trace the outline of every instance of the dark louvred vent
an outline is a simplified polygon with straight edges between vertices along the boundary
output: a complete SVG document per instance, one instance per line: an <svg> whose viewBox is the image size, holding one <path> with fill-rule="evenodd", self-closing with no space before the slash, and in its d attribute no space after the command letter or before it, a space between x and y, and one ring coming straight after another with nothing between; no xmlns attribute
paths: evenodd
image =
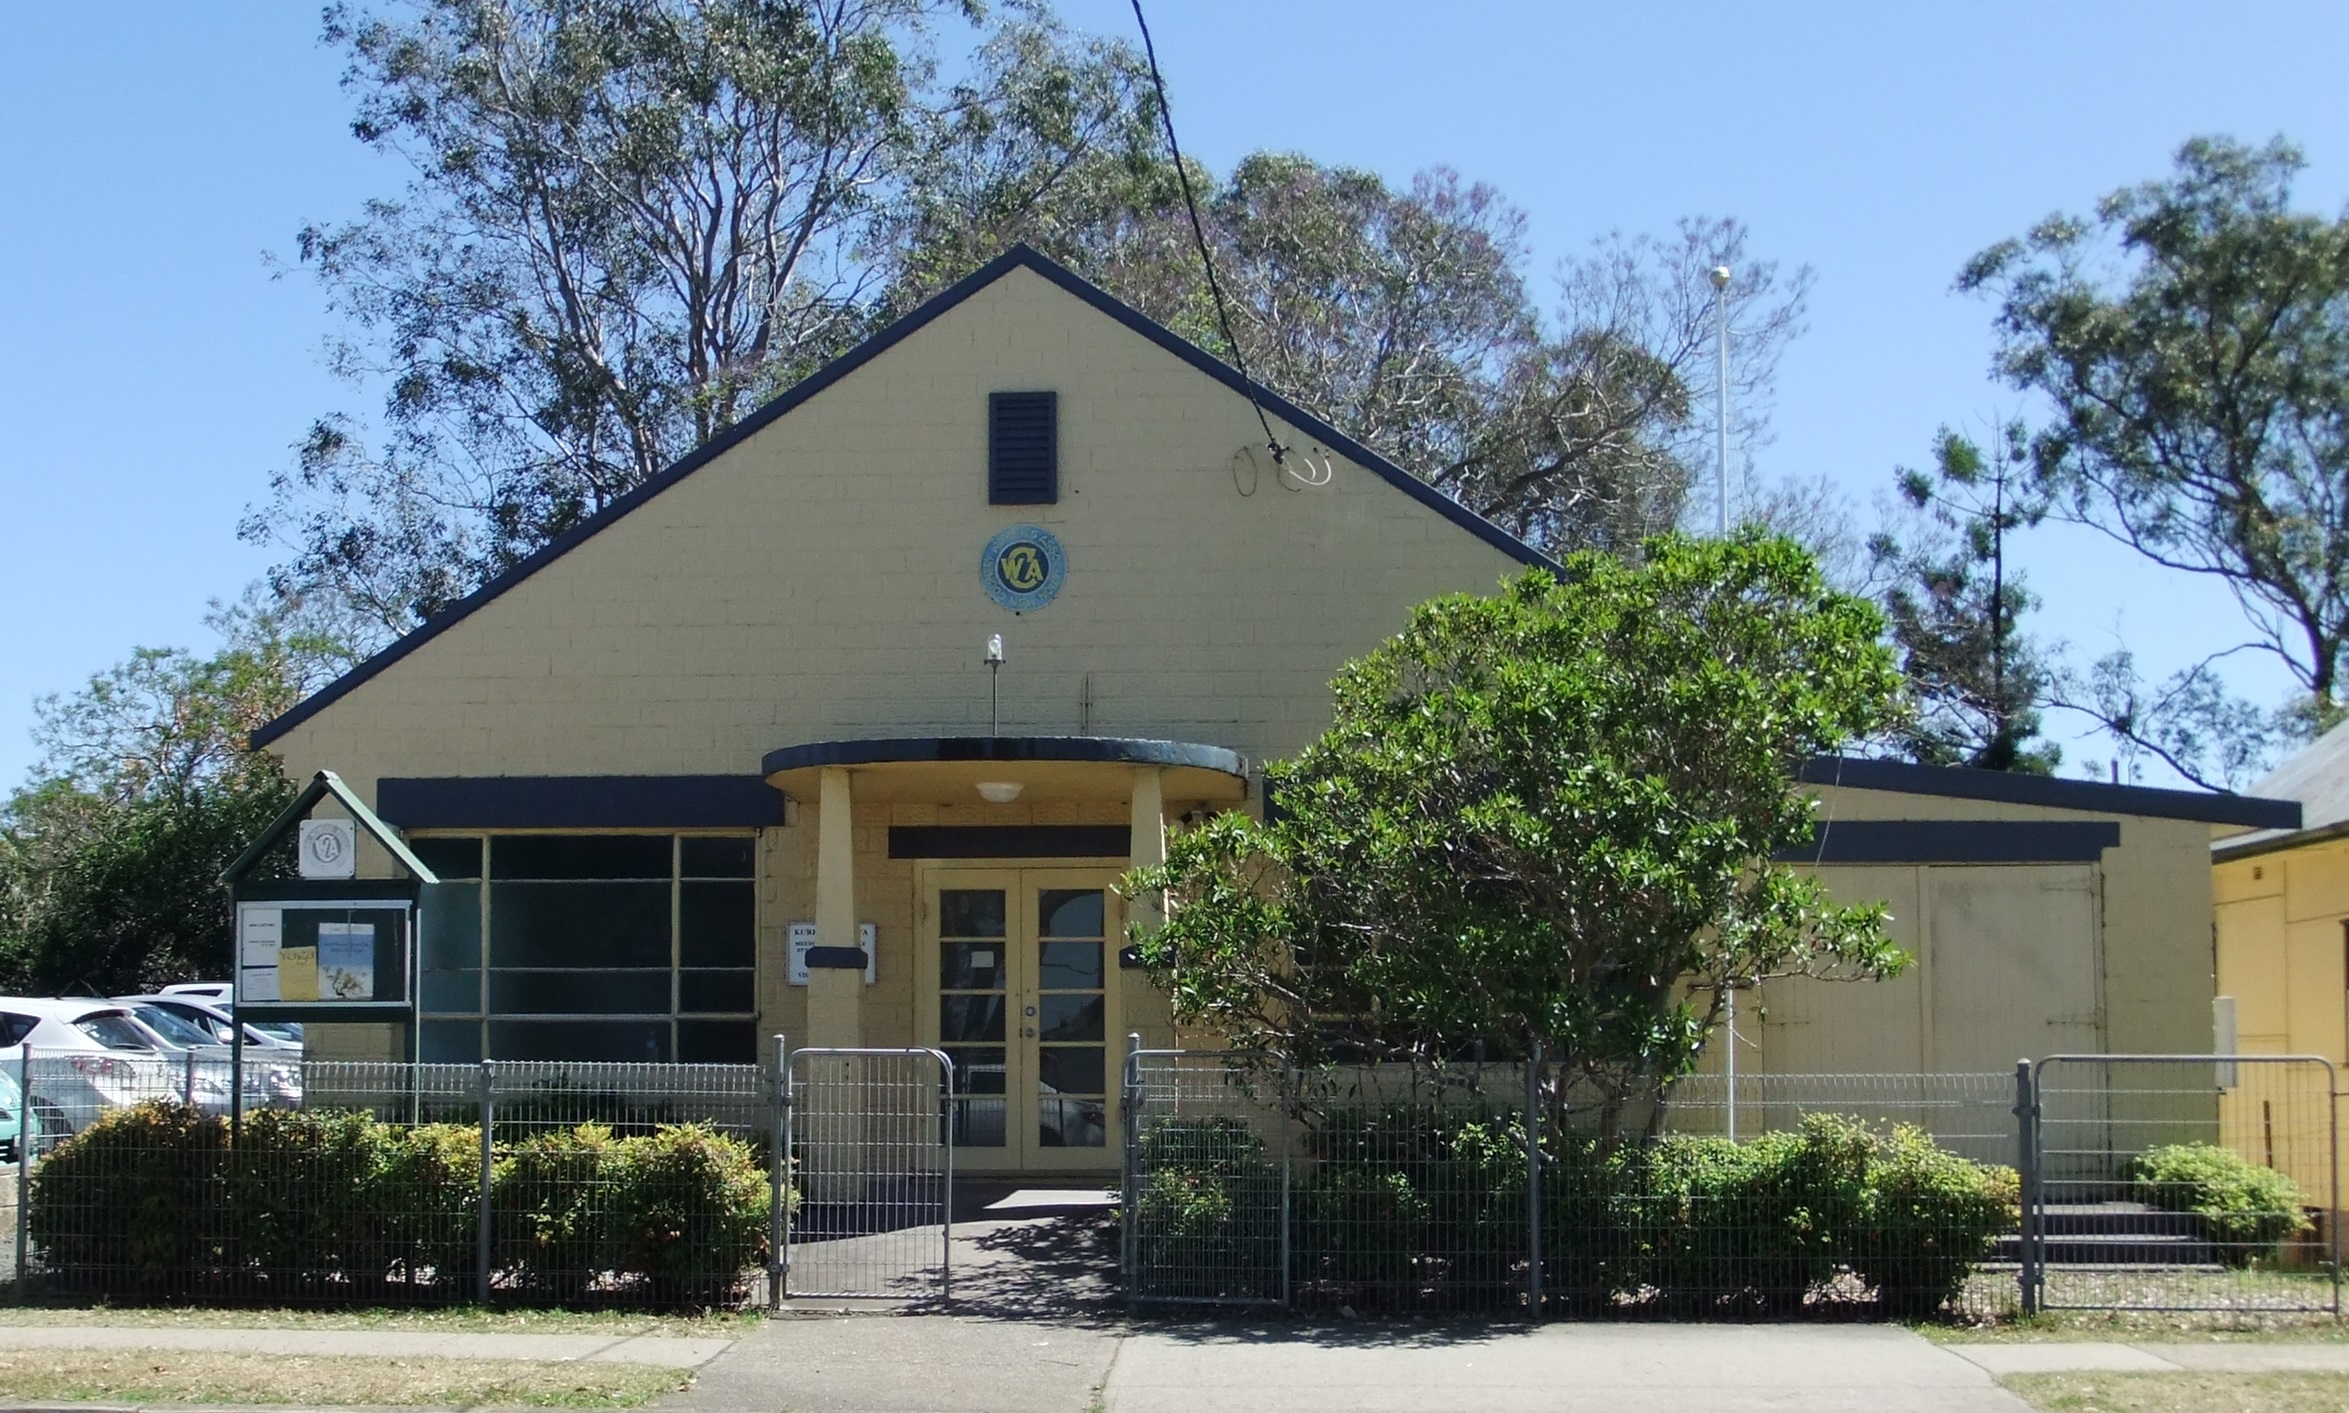
<svg viewBox="0 0 2349 1413"><path fill-rule="evenodd" d="M1049 504L1057 502L1057 395L1052 391L1033 392L1002 392L990 394L989 455L989 503L1000 505Z"/></svg>

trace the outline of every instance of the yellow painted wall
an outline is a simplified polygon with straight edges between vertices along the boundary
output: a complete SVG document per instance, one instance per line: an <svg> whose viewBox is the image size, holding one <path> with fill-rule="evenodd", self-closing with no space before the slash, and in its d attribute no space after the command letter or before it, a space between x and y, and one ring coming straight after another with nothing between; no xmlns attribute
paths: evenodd
<svg viewBox="0 0 2349 1413"><path fill-rule="evenodd" d="M1776 981L1759 989L1760 1017L1742 1025L1741 1068L1773 1073L2011 1072L2016 1060L2069 1051L2205 1051L2209 1048L2213 969L2208 826L2199 822L2121 817L2121 842L2096 864L1832 866L1820 871L1834 897L1847 902L1882 901L1891 909L1893 934L1915 958L1905 974L1887 982ZM1818 791L1823 822L1878 819L2084 820L2115 818L2111 813L1830 787ZM1720 1068L1718 1041L1704 1068Z"/></svg>
<svg viewBox="0 0 2349 1413"><path fill-rule="evenodd" d="M2338 1064L2349 1064L2349 974L2345 974L2345 947L2349 947L2349 840L2329 840L2216 864L2213 871L2216 894L2218 991L2234 1000L2239 1048L2245 1053L2321 1054Z"/></svg>
<svg viewBox="0 0 2349 1413"><path fill-rule="evenodd" d="M1334 456L1331 484L1301 489L1233 465L1261 437L1246 399L1038 276L1017 269L562 556L290 732L274 746L295 778L332 767L370 800L381 776L754 774L770 749L825 739L985 732L989 718L985 636L1003 633L1010 660L999 678L1004 733L1126 735L1210 742L1259 759L1297 751L1327 725L1328 680L1339 666L1400 629L1410 606L1446 591L1488 592L1522 565L1370 471ZM1027 388L1058 391L1062 496L1055 506L987 505L987 394ZM813 916L815 801L793 827L766 831L761 868L762 1032L804 1030L803 995L780 980L787 922ZM889 1043L911 1020L901 951L909 936L909 865L886 860L885 819L858 814L860 916L881 925L882 976L866 1009L870 1043ZM988 599L978 579L980 549L999 528L1043 523L1067 549L1067 584L1049 607L1016 617ZM1127 822L1122 793L1093 822Z"/></svg>

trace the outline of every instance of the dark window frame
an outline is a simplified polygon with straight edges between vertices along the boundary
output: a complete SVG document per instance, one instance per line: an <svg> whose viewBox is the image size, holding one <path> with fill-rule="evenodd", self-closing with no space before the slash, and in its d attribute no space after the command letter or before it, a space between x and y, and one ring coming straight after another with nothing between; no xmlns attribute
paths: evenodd
<svg viewBox="0 0 2349 1413"><path fill-rule="evenodd" d="M1059 484L1057 391L1004 391L990 393L988 425L988 503L992 505L1046 505L1058 503Z"/></svg>

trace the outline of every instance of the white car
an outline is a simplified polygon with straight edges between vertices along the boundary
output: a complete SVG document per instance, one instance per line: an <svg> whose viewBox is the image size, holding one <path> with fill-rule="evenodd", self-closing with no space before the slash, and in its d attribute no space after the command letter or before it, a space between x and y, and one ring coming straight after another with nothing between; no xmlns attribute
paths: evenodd
<svg viewBox="0 0 2349 1413"><path fill-rule="evenodd" d="M232 1039L235 1030L227 1014L202 1002L177 995L115 997L141 1024L154 1032L172 1054L196 1056L196 1067L190 1072L183 1057L182 1098L210 1111L200 1081L212 1078L223 1092L236 1060ZM244 1087L246 1107L300 1103L302 1045L265 1034L249 1023L245 1026ZM193 1098L187 1094L187 1072L199 1081Z"/></svg>
<svg viewBox="0 0 2349 1413"><path fill-rule="evenodd" d="M184 1022L207 1036L209 1044L230 1048L237 1028L227 1004L210 1001L190 994L164 992L150 995L121 996L114 999L146 1021L157 1010ZM297 1028L287 1023L263 1023L247 1020L242 1024L246 1049L287 1050L299 1052L303 1047ZM165 1039L172 1039L170 1032L165 1032Z"/></svg>
<svg viewBox="0 0 2349 1413"><path fill-rule="evenodd" d="M225 1017L234 1006L234 985L229 982L173 983L160 988L153 998L204 1004ZM248 1032L258 1031L277 1041L298 1046L303 1042L303 1031L300 1023L278 1020L246 1020Z"/></svg>
<svg viewBox="0 0 2349 1413"><path fill-rule="evenodd" d="M178 1098L215 1113L227 1108L227 1078L201 1059L192 1067L162 1036L119 1003L97 998L0 998L0 1061L29 1069L30 1107L42 1131L78 1132L105 1111L156 1098Z"/></svg>

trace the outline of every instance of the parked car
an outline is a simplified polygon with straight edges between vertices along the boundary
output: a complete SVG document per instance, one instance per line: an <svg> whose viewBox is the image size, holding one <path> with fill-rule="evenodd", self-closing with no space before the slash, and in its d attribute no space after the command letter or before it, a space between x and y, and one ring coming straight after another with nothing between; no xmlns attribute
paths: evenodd
<svg viewBox="0 0 2349 1413"><path fill-rule="evenodd" d="M18 1145L21 1141L27 1116L16 1073L12 1068L0 1067L0 1164L13 1165L19 1161ZM37 1104L32 1115L35 1156L44 1153L69 1134L62 1114L53 1103Z"/></svg>
<svg viewBox="0 0 2349 1413"><path fill-rule="evenodd" d="M157 996L203 1002L223 1013L229 1012L234 1005L234 985L229 982L172 983L159 989ZM303 1029L298 1022L247 1019L246 1024L250 1030L256 1030L284 1042L299 1045L303 1040Z"/></svg>
<svg viewBox="0 0 2349 1413"><path fill-rule="evenodd" d="M168 997L115 998L142 1025L154 1032L168 1052L182 1056L179 1090L182 1099L210 1111L203 1081L210 1080L223 1096L237 1056L227 1037L233 1033L224 1017L217 1032L207 1016L184 1014L183 1008L202 1004ZM298 1103L301 1094L300 1047L262 1036L258 1041L249 1032L243 1061L244 1089L246 1106Z"/></svg>
<svg viewBox="0 0 2349 1413"><path fill-rule="evenodd" d="M151 1010L167 1013L203 1032L212 1044L224 1047L232 1046L237 1027L228 1006L188 994L166 992L154 994L116 997L117 1003L133 1009L143 1020ZM243 1026L244 1042L248 1049L290 1050L298 1052L303 1048L299 1034L287 1035L288 1025L267 1026L247 1019Z"/></svg>
<svg viewBox="0 0 2349 1413"><path fill-rule="evenodd" d="M105 1111L153 1098L180 1097L210 1111L226 1110L228 1090L225 1078L189 1068L163 1037L119 1003L97 998L46 998L0 997L0 1050L21 1069L29 1045L31 1108L44 1135L51 1120L68 1133L78 1132Z"/></svg>

